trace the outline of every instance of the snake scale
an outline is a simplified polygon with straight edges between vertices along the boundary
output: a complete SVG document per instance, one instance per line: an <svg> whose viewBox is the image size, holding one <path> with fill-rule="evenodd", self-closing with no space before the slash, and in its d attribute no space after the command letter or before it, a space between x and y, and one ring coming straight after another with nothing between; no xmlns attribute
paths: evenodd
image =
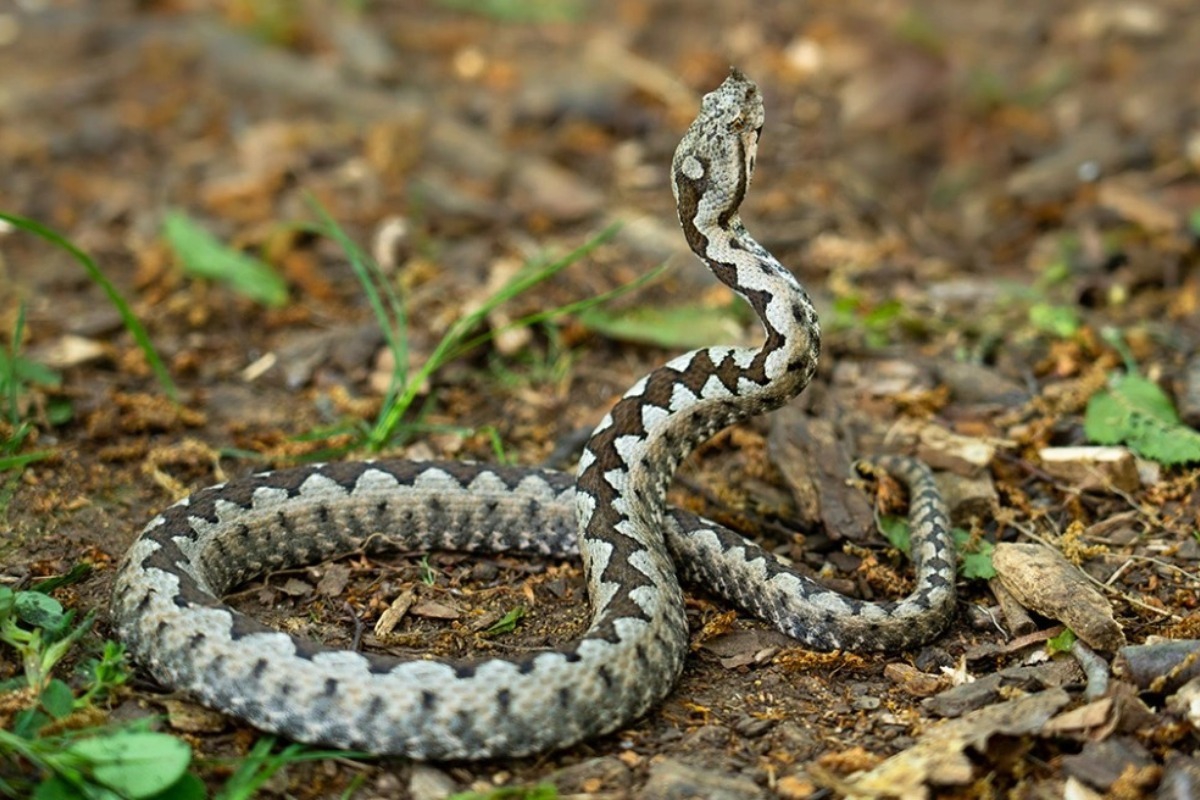
<svg viewBox="0 0 1200 800"><path fill-rule="evenodd" d="M953 614L955 559L943 505L925 466L901 457L875 459L909 486L916 589L900 602L870 603L843 597L792 571L785 563L726 528L665 505L666 488L678 464L694 447L725 426L781 406L805 388L817 365L821 333L811 301L794 276L750 236L737 214L753 174L764 110L756 85L735 70L721 86L704 97L700 113L678 146L670 171L680 220L689 246L715 275L750 303L766 330L759 348L711 347L682 355L644 377L614 405L587 443L575 478L559 472L455 462L371 461L323 464L259 473L201 490L155 516L133 544L116 577L112 613L115 628L134 658L166 686L189 691L205 703L264 729L302 741L424 759L469 759L528 755L619 729L663 698L679 677L689 643L680 578L703 585L813 648L892 649L923 642L940 632ZM563 647L516 657L460 661L410 659L328 648L266 627L224 605L221 595L259 573L317 562L361 547L523 552L553 557L580 555L591 606L591 623L581 638Z"/></svg>

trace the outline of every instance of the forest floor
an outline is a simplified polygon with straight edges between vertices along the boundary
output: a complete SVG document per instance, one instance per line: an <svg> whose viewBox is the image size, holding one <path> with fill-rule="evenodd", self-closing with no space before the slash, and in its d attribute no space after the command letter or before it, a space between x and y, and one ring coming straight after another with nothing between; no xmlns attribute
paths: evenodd
<svg viewBox="0 0 1200 800"><path fill-rule="evenodd" d="M1 585L21 593L87 564L87 575L51 593L64 607L99 618L55 673L79 696L90 679L78 669L113 635L106 616L114 571L139 530L158 510L211 482L322 458L464 459L571 468L588 431L637 378L689 347L756 341L752 317L692 257L676 224L667 165L702 96L737 66L760 85L768 108L754 185L742 212L750 230L809 287L823 322L825 349L814 385L789 408L720 433L683 465L670 499L748 534L837 590L875 600L900 597L912 586L908 561L877 531L876 516L904 509L895 485L847 481L854 456L885 452L917 454L938 470L964 543L957 618L943 636L907 653L813 653L699 589L688 589L693 646L681 682L663 703L615 734L532 759L430 765L285 752L261 797L804 797L839 796L1192 797L1200 784L1200 684L1183 667L1155 686L1138 669L1163 654L1125 646L1200 637L1200 372L1200 13L1191 1L680 3L667 0L301 3L260 0L0 3L0 211L39 221L90 255L130 304L179 394L176 403L102 289L70 254L15 226L0 228ZM335 645L404 653L521 654L568 640L587 624L584 585L576 562L440 553L379 558L361 554L256 581L235 594L236 606L285 630ZM53 749L61 728L150 723L191 746L193 785L232 797L260 732L177 696L132 665L127 680L30 736ZM326 212L403 295L413 404L388 431L375 428L395 361L342 243L313 231ZM488 313L471 333L496 333L457 358L432 363L440 338L523 271L593 243L563 270ZM0 721L14 727L37 693L19 693L19 661L0 659ZM198 274L206 259L249 270L233 253L259 257L277 275L249 284ZM47 776L0 741L0 789L33 785ZM510 323L625 287L666 264L662 274L606 303L516 327ZM373 635L378 616L407 591L413 603L391 634ZM520 607L522 619L487 633L488 625ZM1106 691L1095 665L1118 667Z"/></svg>

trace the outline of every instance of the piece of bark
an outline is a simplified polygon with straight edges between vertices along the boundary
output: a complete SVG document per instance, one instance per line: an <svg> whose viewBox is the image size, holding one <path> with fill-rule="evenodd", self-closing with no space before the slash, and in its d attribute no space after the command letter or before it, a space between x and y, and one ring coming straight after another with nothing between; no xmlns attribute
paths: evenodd
<svg viewBox="0 0 1200 800"><path fill-rule="evenodd" d="M998 503L998 494L990 474L984 473L974 477L966 477L951 473L937 473L936 480L954 524L965 523L973 517L991 517Z"/></svg>
<svg viewBox="0 0 1200 800"><path fill-rule="evenodd" d="M1167 705L1170 710L1187 720L1195 729L1200 729L1200 677L1196 677L1184 684L1168 701Z"/></svg>
<svg viewBox="0 0 1200 800"><path fill-rule="evenodd" d="M1125 636L1113 617L1111 607L1104 596L1090 584L1081 571L1053 549L1037 544L999 543L993 554L993 565L1002 584L1018 601L1038 614L1063 622L1083 641L1099 650L1112 651L1125 645Z"/></svg>
<svg viewBox="0 0 1200 800"><path fill-rule="evenodd" d="M1061 686L1079 681L1082 677L1082 671L1074 660L1061 659L1033 666L1012 667L986 675L972 682L958 685L925 700L921 704L926 711L940 717L957 717L999 701L1014 688L1029 692Z"/></svg>
<svg viewBox="0 0 1200 800"><path fill-rule="evenodd" d="M1005 587L998 579L993 578L989 582L989 586L1000 605L1001 612L1004 616L1009 634L1015 637L1025 636L1036 630L1037 626L1027 611Z"/></svg>
<svg viewBox="0 0 1200 800"><path fill-rule="evenodd" d="M847 538L859 542L870 537L874 524L871 506L862 494L848 485L847 479L851 473L851 459L837 438L832 424L826 420L808 417L800 408L785 407L774 415L767 444L769 457L782 474L796 502L802 523L809 525L820 524L832 540Z"/></svg>
<svg viewBox="0 0 1200 800"><path fill-rule="evenodd" d="M1137 740L1130 737L1117 737L1101 742L1087 742L1081 752L1073 755L1069 754L1062 757L1062 765L1065 772L1074 776L1101 791L1108 791L1128 767L1141 768L1152 765L1153 760L1148 751Z"/></svg>
<svg viewBox="0 0 1200 800"><path fill-rule="evenodd" d="M1111 491L1134 492L1141 486L1134 455L1124 447L1106 446L1081 446L1077 447L1055 447L1043 448L1038 452L1044 472L1067 482L1071 488L1081 491Z"/></svg>
<svg viewBox="0 0 1200 800"><path fill-rule="evenodd" d="M939 426L930 424L920 430L917 457L933 469L942 469L967 477L974 477L979 475L988 467L995 456L995 446L981 439L960 435Z"/></svg>
<svg viewBox="0 0 1200 800"><path fill-rule="evenodd" d="M1151 644L1135 645L1122 648L1114 661L1113 669L1116 674L1131 681L1141 689L1161 693L1173 691L1188 681L1200 676L1200 640L1171 640Z"/></svg>
<svg viewBox="0 0 1200 800"><path fill-rule="evenodd" d="M969 404L1014 407L1026 401L1029 396L1027 389L1002 375L995 369L982 365L968 362L948 361L935 363L936 373L941 382L949 386L953 399L958 402Z"/></svg>

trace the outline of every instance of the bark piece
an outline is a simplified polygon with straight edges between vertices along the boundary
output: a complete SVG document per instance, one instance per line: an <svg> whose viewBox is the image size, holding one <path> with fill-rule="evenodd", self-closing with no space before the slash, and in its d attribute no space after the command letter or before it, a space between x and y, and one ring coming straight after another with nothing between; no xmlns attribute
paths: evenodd
<svg viewBox="0 0 1200 800"><path fill-rule="evenodd" d="M1081 447L1058 447L1042 448L1039 453L1043 469L1048 473L1069 483L1071 487L1083 491L1092 490L1134 492L1141 486L1134 455L1124 447L1102 446L1085 446Z"/></svg>
<svg viewBox="0 0 1200 800"><path fill-rule="evenodd" d="M986 471L974 477L970 477L944 472L936 475L937 483L949 510L952 521L956 524L963 523L974 517L991 517L999 501L993 478Z"/></svg>
<svg viewBox="0 0 1200 800"><path fill-rule="evenodd" d="M991 579L988 584L999 603L1001 611L1005 619L1009 633L1014 636L1020 637L1031 633L1038 627L1026 610L1004 586L998 579Z"/></svg>
<svg viewBox="0 0 1200 800"><path fill-rule="evenodd" d="M1065 771L1101 791L1108 791L1126 769L1130 767L1139 769L1153 765L1153 759L1145 748L1132 737L1115 737L1102 742L1088 742L1079 754L1063 756L1062 763Z"/></svg>
<svg viewBox="0 0 1200 800"><path fill-rule="evenodd" d="M764 797L764 793L752 780L708 769L702 769L668 758L652 767L649 778L640 796L649 800L674 800L678 798L708 798L712 800L757 800Z"/></svg>
<svg viewBox="0 0 1200 800"><path fill-rule="evenodd" d="M1036 544L999 543L993 554L993 562L1002 585L1023 605L1041 615L1063 622L1083 641L1099 650L1112 651L1125 645L1125 636L1114 619L1111 607L1105 597L1091 585L1080 570L1051 548Z"/></svg>
<svg viewBox="0 0 1200 800"><path fill-rule="evenodd" d="M1116 674L1131 681L1141 689L1160 693L1172 691L1192 679L1200 676L1200 640L1173 640L1148 644L1123 647L1114 661L1113 668Z"/></svg>
<svg viewBox="0 0 1200 800"><path fill-rule="evenodd" d="M936 363L935 367L938 378L950 388L953 399L960 403L997 405L1007 407L1015 407L1025 402L1030 397L1026 388L1002 375L996 370L983 365L966 362L949 361Z"/></svg>
<svg viewBox="0 0 1200 800"><path fill-rule="evenodd" d="M995 456L996 449L994 445L981 439L960 435L936 425L926 425L920 430L917 456L932 468L948 470L956 474L968 477L978 476L987 468Z"/></svg>
<svg viewBox="0 0 1200 800"><path fill-rule="evenodd" d="M930 713L943 717L957 717L999 701L1006 690L1016 688L1028 691L1057 687L1080 680L1082 673L1075 661L1062 659L1034 666L1011 667L982 677L972 682L956 686L922 702L922 707Z"/></svg>
<svg viewBox="0 0 1200 800"><path fill-rule="evenodd" d="M971 781L976 775L977 761L968 755L969 751L985 761L1001 752L990 745L998 736L1017 737L1037 733L1058 710L1071 701L1066 689L1056 688L978 710L959 719L942 721L930 727L916 745L888 759L869 771L853 777L846 785L853 796L922 798L931 796L929 787L962 785Z"/></svg>
<svg viewBox="0 0 1200 800"><path fill-rule="evenodd" d="M826 420L807 417L802 410L785 407L774 415L767 444L770 458L782 474L793 494L802 522L810 526L820 524L832 539L848 538L859 542L870 537L874 526L872 510L866 498L848 484L847 479L851 473L851 459L837 438L832 423Z"/></svg>

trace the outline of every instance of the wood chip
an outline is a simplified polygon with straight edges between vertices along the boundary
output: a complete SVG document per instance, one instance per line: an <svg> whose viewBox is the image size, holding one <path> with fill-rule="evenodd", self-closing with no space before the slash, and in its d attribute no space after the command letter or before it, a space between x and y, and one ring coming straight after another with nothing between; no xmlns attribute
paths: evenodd
<svg viewBox="0 0 1200 800"><path fill-rule="evenodd" d="M1115 489L1124 492L1134 492L1140 487L1140 481L1135 459L1130 451L1123 447L1083 446L1079 447L1058 447L1042 448L1039 452L1042 468L1048 473L1069 483L1072 488L1082 491L1111 491Z"/></svg>
<svg viewBox="0 0 1200 800"><path fill-rule="evenodd" d="M967 477L973 477L982 473L991 463L995 456L996 450L995 446L982 439L960 435L933 424L922 427L920 432L917 457L934 469L943 469Z"/></svg>
<svg viewBox="0 0 1200 800"><path fill-rule="evenodd" d="M1124 633L1114 619L1111 607L1105 597L1093 587L1081 571L1056 551L1039 544L1000 543L996 545L992 560L999 579L1005 588L1023 605L1039 614L1062 622L1074 631L1077 636L1092 647L1106 651L1113 651L1125 645Z"/></svg>
<svg viewBox="0 0 1200 800"><path fill-rule="evenodd" d="M375 625L374 632L377 637L382 638L391 633L403 618L415 601L415 593L410 589L403 592L393 600L388 609L383 612Z"/></svg>
<svg viewBox="0 0 1200 800"><path fill-rule="evenodd" d="M838 439L832 423L827 420L809 417L799 408L787 406L773 416L767 444L769 457L782 474L796 502L801 522L810 525L819 523L834 540L844 537L856 541L863 541L870 537L874 527L873 513L869 503L862 493L848 485L851 458Z"/></svg>
<svg viewBox="0 0 1200 800"><path fill-rule="evenodd" d="M973 518L992 518L999 501L998 493L991 475L985 472L973 477L946 472L936 474L936 480L953 522L957 524L964 523Z"/></svg>
<svg viewBox="0 0 1200 800"><path fill-rule="evenodd" d="M414 615L428 618L446 620L458 620L461 616L461 611L451 606L435 601L423 601L413 605L409 610Z"/></svg>

